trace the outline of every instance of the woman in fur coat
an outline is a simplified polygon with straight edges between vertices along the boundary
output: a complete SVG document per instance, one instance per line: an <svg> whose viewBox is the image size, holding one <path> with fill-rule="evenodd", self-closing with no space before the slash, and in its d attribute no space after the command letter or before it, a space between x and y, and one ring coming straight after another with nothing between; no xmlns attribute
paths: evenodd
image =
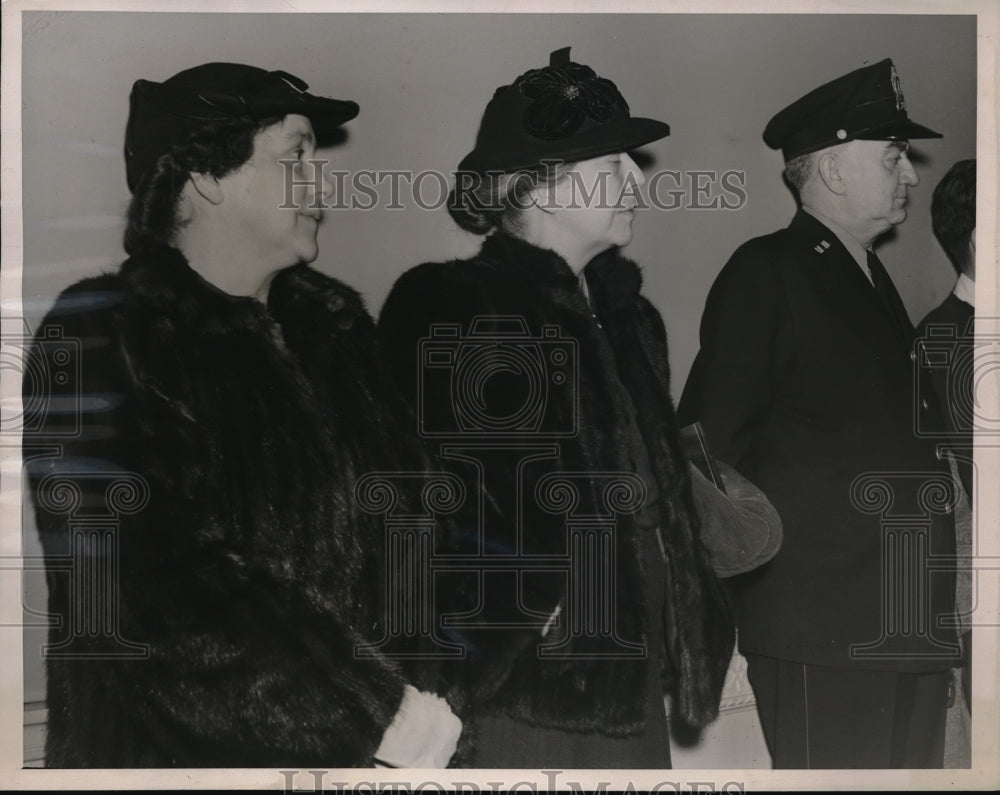
<svg viewBox="0 0 1000 795"><path fill-rule="evenodd" d="M645 178L626 151L669 134L663 122L632 117L616 85L568 58L568 49L554 54L550 67L531 70L497 91L485 111L474 151L461 162L449 211L462 229L489 236L472 259L419 265L399 278L379 315L382 349L402 390L418 410L421 434L437 443L452 468L474 460L483 491L482 512L465 520L472 533L461 552L481 561L480 570L453 585L451 609L468 614L449 618L450 637L464 645L468 663L455 673L468 689L475 767L654 768L671 764L663 693L671 693L675 717L699 728L714 720L735 637L730 607L712 564L727 575L751 568L774 554L781 533L772 509L760 495L754 521L771 521L771 537L740 539L711 559L700 538L698 511L725 523L735 517L708 494L716 489L689 465L682 452L671 401L665 328L659 313L640 293L642 272L617 251L629 243L637 192Z"/></svg>
<svg viewBox="0 0 1000 795"><path fill-rule="evenodd" d="M317 201L330 186L305 174L318 136L357 115L357 104L310 95L298 77L242 65L213 63L187 70L162 83L139 81L134 85L126 148L131 205L126 247L131 256L117 272L82 281L62 293L36 338L31 371L53 374L40 395L27 380L25 406L38 408L30 442L53 449L27 463L33 500L46 559L53 626L47 651L48 767L165 767L444 766L456 745L460 724L443 700L412 688L396 664L376 654L356 660L356 652L379 636L382 578L381 527L354 502L354 481L366 472L408 462L396 404L378 366L374 325L356 291L305 266L316 256ZM266 278L279 267L264 305L253 297ZM287 164L298 179L292 197L285 195Z"/></svg>

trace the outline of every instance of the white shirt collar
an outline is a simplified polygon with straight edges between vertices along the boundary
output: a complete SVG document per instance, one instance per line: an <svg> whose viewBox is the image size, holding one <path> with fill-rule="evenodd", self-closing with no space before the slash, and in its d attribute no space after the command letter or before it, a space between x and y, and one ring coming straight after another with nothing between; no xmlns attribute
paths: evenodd
<svg viewBox="0 0 1000 795"><path fill-rule="evenodd" d="M975 306L975 282L964 273L959 275L953 292L956 297L973 307Z"/></svg>
<svg viewBox="0 0 1000 795"><path fill-rule="evenodd" d="M868 281L872 283L872 278L868 268L867 259L867 250L849 233L833 220L821 213L809 207L803 205L802 209L826 226L840 241L858 264Z"/></svg>

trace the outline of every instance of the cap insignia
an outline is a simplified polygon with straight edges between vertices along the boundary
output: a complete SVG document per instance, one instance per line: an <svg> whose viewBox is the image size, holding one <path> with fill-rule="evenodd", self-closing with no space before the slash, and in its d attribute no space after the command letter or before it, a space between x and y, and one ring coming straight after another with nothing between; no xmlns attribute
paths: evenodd
<svg viewBox="0 0 1000 795"><path fill-rule="evenodd" d="M906 110L905 101L901 89L900 79L894 64L891 64L891 80L895 98L897 110L904 111Z"/></svg>

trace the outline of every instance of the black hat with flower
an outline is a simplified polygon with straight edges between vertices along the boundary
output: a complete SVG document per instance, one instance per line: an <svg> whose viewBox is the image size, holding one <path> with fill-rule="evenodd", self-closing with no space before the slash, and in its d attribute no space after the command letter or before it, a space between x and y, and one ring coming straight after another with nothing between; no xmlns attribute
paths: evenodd
<svg viewBox="0 0 1000 795"><path fill-rule="evenodd" d="M669 135L669 126L661 121L630 116L628 104L613 82L599 76L589 67L569 60L570 47L552 52L549 66L525 72L510 85L498 88L485 110L474 149L459 163L459 170L483 173L487 171L511 171L536 167L544 160L577 161L635 148Z"/></svg>

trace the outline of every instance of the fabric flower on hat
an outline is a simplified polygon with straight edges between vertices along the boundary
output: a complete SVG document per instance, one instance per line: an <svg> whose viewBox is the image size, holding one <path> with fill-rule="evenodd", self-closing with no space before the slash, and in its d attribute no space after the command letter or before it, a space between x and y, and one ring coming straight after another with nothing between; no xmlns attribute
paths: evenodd
<svg viewBox="0 0 1000 795"><path fill-rule="evenodd" d="M605 123L611 120L620 104L626 117L628 116L628 105L612 81L597 76L590 67L570 62L563 66L542 68L529 71L519 79L518 87L522 95L534 100L524 112L524 126L532 135L545 140L564 138L576 132L588 118L597 123Z"/></svg>

